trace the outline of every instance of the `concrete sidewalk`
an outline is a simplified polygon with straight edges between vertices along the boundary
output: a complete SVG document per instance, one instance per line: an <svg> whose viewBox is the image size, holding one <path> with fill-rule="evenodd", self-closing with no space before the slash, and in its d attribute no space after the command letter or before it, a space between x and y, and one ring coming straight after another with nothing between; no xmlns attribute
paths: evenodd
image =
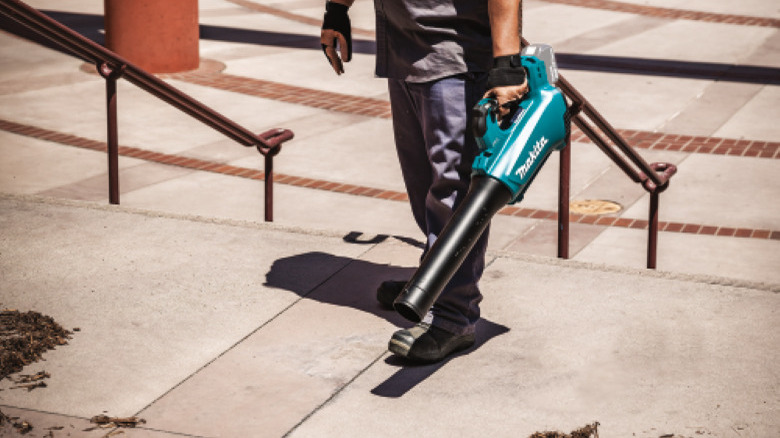
<svg viewBox="0 0 780 438"><path fill-rule="evenodd" d="M254 131L285 126L297 134L276 159L275 224L262 223L262 182L225 172L203 171L181 164L191 158L236 169L262 169L262 157L253 149L244 149L125 82L119 81L120 144L159 155L120 156L121 206L107 206L106 155L83 144L105 142L104 83L79 60L0 31L0 307L43 312L76 332L68 345L49 352L24 372L49 371L48 387L27 393L0 382L0 409L34 423L33 436L103 436L111 430L84 431L93 415L139 416L147 420L140 429L122 429L129 437L216 436L526 436L549 428L567 432L598 420L600 437L767 437L780 435L778 348L780 273L780 186L777 182L780 153L780 86L720 75L722 65L738 71L780 72L780 33L770 20L780 18L775 2L626 1L609 4L584 0L524 1L524 34L530 41L551 43L559 53L584 55L601 66L593 70L563 68L562 73L621 131L654 137L655 144L637 149L646 160L675 163L680 170L662 196L658 271L644 271L648 196L590 142L573 143L572 200L609 200L621 210L572 223L572 261L555 259L555 221L546 218L557 209L557 156L553 156L520 206L534 214L496 216L491 230L490 257L482 287L486 294L477 347L434 367L403 367L385 351L390 334L406 322L376 306L372 292L383 279L409 277L419 257L419 236L405 201L388 118L380 112L387 99L384 81L373 78L371 1L357 2L351 12L357 40L355 58L340 78L330 72L317 43L322 0L258 1L200 0L202 70L165 80ZM93 38L100 38L102 3L89 0L32 0L28 2ZM605 59L700 68L698 76L609 72ZM338 110L283 98L292 91L339 100ZM612 225L592 224L604 217L616 219Z"/></svg>
<svg viewBox="0 0 780 438"><path fill-rule="evenodd" d="M777 328L779 295L758 285L570 262L492 252L483 285L488 292L476 347L440 365L404 367L385 351L388 335L405 322L376 305L372 291L381 280L410 274L419 250L394 238L375 244L349 243L340 236L262 224L136 211L121 207L97 207L61 200L5 195L0 200L4 233L0 247L4 305L50 314L66 328L79 327L69 344L46 353L46 361L27 366L26 372L49 371L48 387L30 392L9 389L10 381L2 383L2 411L30 420L41 434L47 427L62 426L74 436L103 436L105 430L86 433L87 419L105 412L113 416L138 415L147 421L140 430L124 430L128 437L213 436L525 436L544 429L570 430L599 420L601 437L714 436L775 436L778 432Z"/></svg>

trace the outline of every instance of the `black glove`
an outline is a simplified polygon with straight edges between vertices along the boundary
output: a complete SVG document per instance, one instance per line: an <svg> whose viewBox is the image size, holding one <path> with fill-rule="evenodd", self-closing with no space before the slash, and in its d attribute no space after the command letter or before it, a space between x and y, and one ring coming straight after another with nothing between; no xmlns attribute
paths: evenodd
<svg viewBox="0 0 780 438"><path fill-rule="evenodd" d="M324 30L332 30L341 34L347 42L347 56L345 60L347 62L351 60L352 54L351 23L348 14L348 7L341 4L328 1L326 4L326 14L325 12L322 28ZM326 51L327 44L321 43L322 49L329 61L331 61ZM335 36L332 42L332 46L335 51L337 39Z"/></svg>
<svg viewBox="0 0 780 438"><path fill-rule="evenodd" d="M488 75L487 86L488 90L498 87L522 85L526 80L526 71L521 62L521 56L518 54L514 55L501 56L494 58L493 68L489 71Z"/></svg>

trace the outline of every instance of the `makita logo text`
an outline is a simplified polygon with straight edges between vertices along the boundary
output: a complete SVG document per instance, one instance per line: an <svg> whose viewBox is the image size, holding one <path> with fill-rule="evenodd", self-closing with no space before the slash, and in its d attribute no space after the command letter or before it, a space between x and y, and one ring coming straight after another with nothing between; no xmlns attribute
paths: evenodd
<svg viewBox="0 0 780 438"><path fill-rule="evenodd" d="M530 151L530 155L522 166L517 169L516 173L521 179L525 177L526 174L529 170L540 154L545 145L549 142L547 138L543 137L535 143L531 152Z"/></svg>

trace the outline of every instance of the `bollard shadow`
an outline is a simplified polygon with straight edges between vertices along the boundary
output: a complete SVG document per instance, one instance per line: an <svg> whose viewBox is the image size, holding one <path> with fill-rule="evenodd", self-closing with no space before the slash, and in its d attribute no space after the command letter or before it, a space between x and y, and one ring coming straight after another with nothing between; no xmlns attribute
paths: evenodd
<svg viewBox="0 0 780 438"><path fill-rule="evenodd" d="M288 290L302 297L326 304L347 307L372 314L399 328L409 327L413 324L406 320L393 310L384 308L376 301L376 288L383 281L390 279L398 280L410 278L416 268L383 264L316 251L312 251L278 259L272 265L266 276L265 286ZM372 394L383 397L400 397L433 374L451 361L475 351L493 338L509 331L507 327L483 319L478 322L475 345L439 363L424 366L410 364L394 356L389 357L384 361L388 365L399 368L392 376L372 390ZM361 234L353 232L345 235L343 241L359 245L371 245L393 238L415 246L423 244L414 240L397 236L380 235L372 238L360 238ZM388 330L388 341L391 334Z"/></svg>

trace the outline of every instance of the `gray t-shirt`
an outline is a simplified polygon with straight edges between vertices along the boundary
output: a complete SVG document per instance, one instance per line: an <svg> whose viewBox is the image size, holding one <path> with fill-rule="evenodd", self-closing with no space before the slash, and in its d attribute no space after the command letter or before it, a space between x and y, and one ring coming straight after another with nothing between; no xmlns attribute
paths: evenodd
<svg viewBox="0 0 780 438"><path fill-rule="evenodd" d="M415 82L425 82L468 72L485 72L492 66L492 44L486 0L374 0L376 13L376 33L377 45L376 76Z"/></svg>

